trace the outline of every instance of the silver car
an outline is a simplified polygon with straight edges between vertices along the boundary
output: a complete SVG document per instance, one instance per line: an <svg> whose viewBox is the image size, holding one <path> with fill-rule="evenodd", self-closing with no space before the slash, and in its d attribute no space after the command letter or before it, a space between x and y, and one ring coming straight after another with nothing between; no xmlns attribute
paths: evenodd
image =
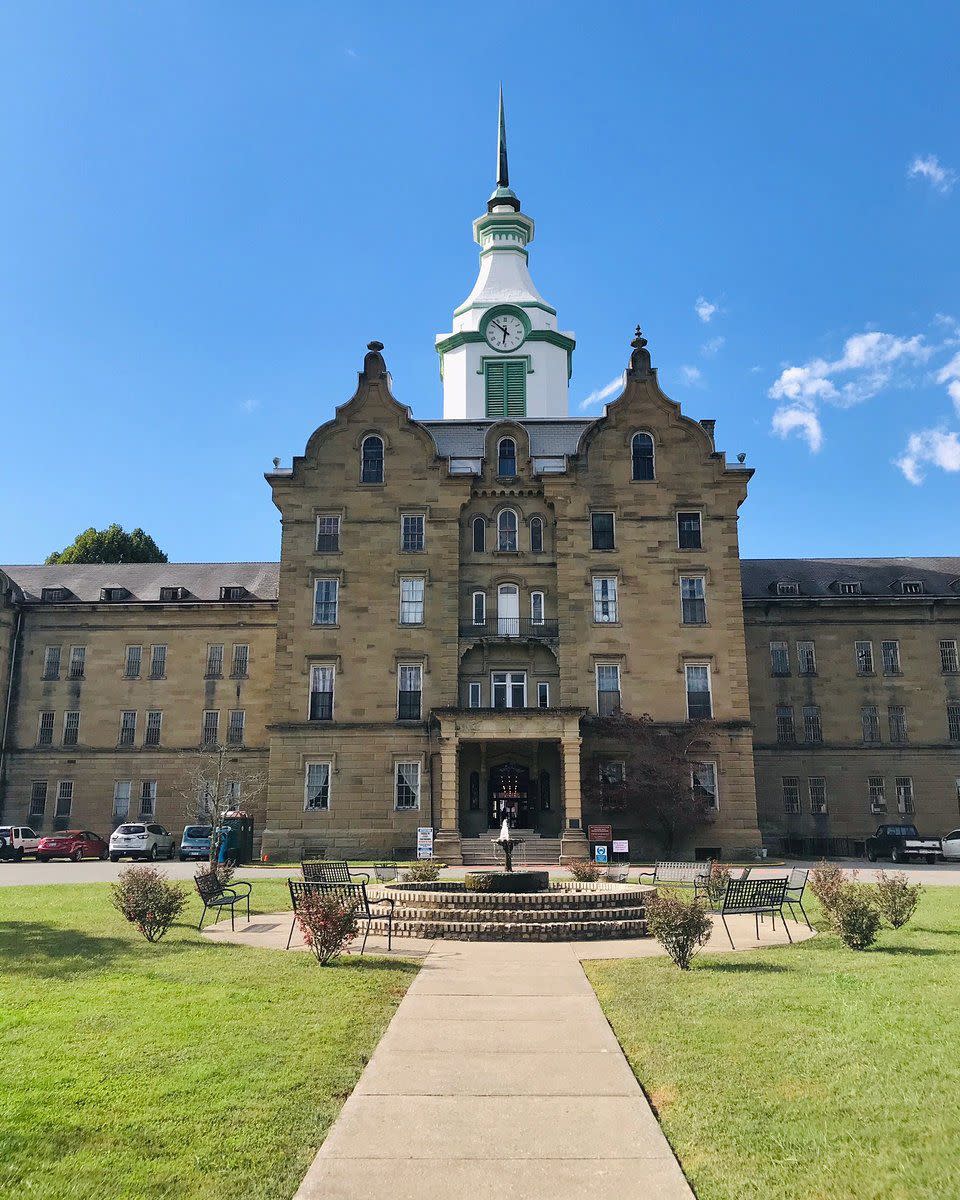
<svg viewBox="0 0 960 1200"><path fill-rule="evenodd" d="M121 825L112 833L109 843L109 856L111 862L116 862L123 857L155 861L160 858L172 859L176 849L175 838L162 826L155 823L126 823Z"/></svg>

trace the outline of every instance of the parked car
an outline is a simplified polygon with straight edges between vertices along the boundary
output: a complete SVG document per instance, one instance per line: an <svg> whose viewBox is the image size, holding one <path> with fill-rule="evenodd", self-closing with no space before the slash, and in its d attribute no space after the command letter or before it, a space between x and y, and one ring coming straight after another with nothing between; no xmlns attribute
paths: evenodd
<svg viewBox="0 0 960 1200"><path fill-rule="evenodd" d="M40 838L36 853L37 861L46 862L54 858L68 858L78 862L85 858L107 859L108 853L108 843L99 835L88 830L68 830Z"/></svg>
<svg viewBox="0 0 960 1200"><path fill-rule="evenodd" d="M212 825L192 825L184 828L180 844L179 857L182 862L190 859L208 859L210 854L210 847L212 832Z"/></svg>
<svg viewBox="0 0 960 1200"><path fill-rule="evenodd" d="M25 855L35 854L41 838L32 828L24 826L0 826L0 858L11 859L19 862Z"/></svg>
<svg viewBox="0 0 960 1200"><path fill-rule="evenodd" d="M940 838L921 838L914 824L880 824L874 835L866 839L865 850L868 861L875 862L879 858L890 858L896 863L923 858L929 863L935 862L942 854Z"/></svg>
<svg viewBox="0 0 960 1200"><path fill-rule="evenodd" d="M176 847L175 839L163 826L153 823L127 823L119 826L111 835L109 845L110 862L116 862L123 857L156 860L160 858L173 859Z"/></svg>
<svg viewBox="0 0 960 1200"><path fill-rule="evenodd" d="M941 841L941 847L943 858L946 860L955 861L960 860L960 829L955 829L947 834Z"/></svg>

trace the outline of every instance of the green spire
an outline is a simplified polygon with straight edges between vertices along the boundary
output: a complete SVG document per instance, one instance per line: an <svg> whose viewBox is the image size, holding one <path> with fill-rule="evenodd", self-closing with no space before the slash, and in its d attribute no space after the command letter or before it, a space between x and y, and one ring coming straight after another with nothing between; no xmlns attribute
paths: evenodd
<svg viewBox="0 0 960 1200"><path fill-rule="evenodd" d="M492 212L496 206L509 206L519 213L520 209L520 202L509 186L509 177L507 153L505 116L502 83L499 92L498 136L497 157L497 187L488 202L488 212Z"/></svg>

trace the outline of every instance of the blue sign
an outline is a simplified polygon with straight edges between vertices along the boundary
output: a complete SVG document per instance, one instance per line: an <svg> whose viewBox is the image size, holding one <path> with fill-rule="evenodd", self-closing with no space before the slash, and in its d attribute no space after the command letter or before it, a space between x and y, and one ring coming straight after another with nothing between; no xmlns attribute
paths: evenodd
<svg viewBox="0 0 960 1200"><path fill-rule="evenodd" d="M595 845L595 861L599 864L608 864L608 849L607 845Z"/></svg>

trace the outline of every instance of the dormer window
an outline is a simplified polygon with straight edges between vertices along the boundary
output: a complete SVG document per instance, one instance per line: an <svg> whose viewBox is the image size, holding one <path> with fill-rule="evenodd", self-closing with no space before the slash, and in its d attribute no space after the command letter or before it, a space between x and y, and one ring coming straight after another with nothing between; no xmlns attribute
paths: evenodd
<svg viewBox="0 0 960 1200"><path fill-rule="evenodd" d="M100 597L101 601L110 603L124 600L129 594L126 588L120 587L106 587L101 589Z"/></svg>
<svg viewBox="0 0 960 1200"><path fill-rule="evenodd" d="M384 480L384 444L382 438L376 435L370 435L363 439L361 450L361 483L368 484L382 484Z"/></svg>
<svg viewBox="0 0 960 1200"><path fill-rule="evenodd" d="M187 589L182 587L172 586L164 586L159 589L159 600L162 602L172 602L185 599L187 594Z"/></svg>
<svg viewBox="0 0 960 1200"><path fill-rule="evenodd" d="M776 594L779 596L797 596L800 594L799 583L791 581L778 581L776 584Z"/></svg>
<svg viewBox="0 0 960 1200"><path fill-rule="evenodd" d="M862 584L858 581L841 581L838 585L838 593L841 595L858 595L862 594Z"/></svg>
<svg viewBox="0 0 960 1200"><path fill-rule="evenodd" d="M655 479L654 440L648 432L638 432L633 436L631 445L632 451L632 477L634 481L651 481Z"/></svg>
<svg viewBox="0 0 960 1200"><path fill-rule="evenodd" d="M910 580L901 581L901 593L905 595L922 595L924 592L924 586L922 581Z"/></svg>
<svg viewBox="0 0 960 1200"><path fill-rule="evenodd" d="M247 596L247 591L245 587L234 585L228 585L220 587L220 599L223 601L238 601L243 599Z"/></svg>
<svg viewBox="0 0 960 1200"><path fill-rule="evenodd" d="M64 603L69 597L69 590L63 587L43 587L41 590L41 602L46 603Z"/></svg>
<svg viewBox="0 0 960 1200"><path fill-rule="evenodd" d="M503 438L499 440L497 457L498 463L497 473L499 477L512 478L517 475L517 457L516 442L511 438Z"/></svg>

